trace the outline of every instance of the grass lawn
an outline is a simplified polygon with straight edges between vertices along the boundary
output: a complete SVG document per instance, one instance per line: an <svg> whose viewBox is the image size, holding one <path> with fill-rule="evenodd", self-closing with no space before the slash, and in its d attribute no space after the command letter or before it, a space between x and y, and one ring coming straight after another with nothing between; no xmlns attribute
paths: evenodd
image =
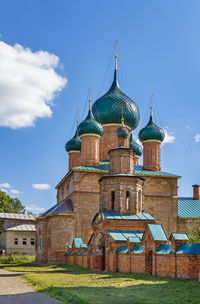
<svg viewBox="0 0 200 304"><path fill-rule="evenodd" d="M200 303L200 283L193 280L188 280L167 278L163 278L155 276L135 274L113 273L96 273L78 266L60 265L47 265L26 264L22 265L1 265L6 269L12 271L28 272L23 275L26 280L32 283L36 286L36 290L67 303L80 304L84 303L101 304L127 304L131 303L146 304L144 303L169 304Z"/></svg>

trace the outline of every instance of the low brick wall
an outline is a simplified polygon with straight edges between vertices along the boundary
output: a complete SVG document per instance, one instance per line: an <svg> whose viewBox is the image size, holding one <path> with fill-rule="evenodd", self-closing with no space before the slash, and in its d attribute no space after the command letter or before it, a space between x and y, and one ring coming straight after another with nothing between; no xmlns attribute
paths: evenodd
<svg viewBox="0 0 200 304"><path fill-rule="evenodd" d="M131 268L130 266L131 273L145 273L145 254L143 253L139 254L131 254Z"/></svg>

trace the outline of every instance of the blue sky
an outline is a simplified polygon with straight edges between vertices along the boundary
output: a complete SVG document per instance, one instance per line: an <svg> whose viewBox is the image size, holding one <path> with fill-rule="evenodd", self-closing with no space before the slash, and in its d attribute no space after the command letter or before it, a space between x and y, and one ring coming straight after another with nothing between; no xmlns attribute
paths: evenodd
<svg viewBox="0 0 200 304"><path fill-rule="evenodd" d="M118 37L119 73L120 88L137 103L141 116L140 124L134 132L135 136L147 122L149 115L149 97L152 91L154 95L153 102L156 123L165 129L173 142L162 146L162 170L183 176L179 183L179 196L192 196L192 184L200 182L199 168L200 130L199 118L200 104L200 0L139 1L133 0L80 1L52 0L44 1L34 0L6 1L0 2L0 132L1 145L0 154L1 163L0 176L1 188L6 189L13 197L17 196L29 210L40 212L42 208L46 209L56 203L56 192L54 187L67 172L68 164L67 154L64 149L65 142L72 137L75 130L76 111L79 110L79 120L83 119L87 111L88 87L92 86L92 102L107 90L113 78L114 60L114 40ZM49 189L38 189L38 184L49 184Z"/></svg>

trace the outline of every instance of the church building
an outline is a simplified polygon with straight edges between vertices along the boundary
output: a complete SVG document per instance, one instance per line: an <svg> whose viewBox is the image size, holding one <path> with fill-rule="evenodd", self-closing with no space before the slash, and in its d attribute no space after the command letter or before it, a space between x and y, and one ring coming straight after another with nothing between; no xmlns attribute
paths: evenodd
<svg viewBox="0 0 200 304"><path fill-rule="evenodd" d="M66 143L65 148L69 157L68 171L56 187L57 191L57 203L37 219L36 261L40 262L51 263L57 262L62 263L78 264L99 271L120 271L146 273L179 277L198 278L200 270L200 244L188 244L188 237L200 224L200 208L199 185L193 185L193 197L187 198L178 197L178 185L179 175L162 171L161 164L161 149L165 134L163 130L154 121L152 104L150 109L149 120L146 126L140 130L139 137L142 147L135 141L132 132L139 125L140 115L137 104L120 89L117 77L117 54L115 54L115 63L114 78L110 89L91 106L91 101L89 97L89 109L87 117L78 125L74 137ZM143 153L143 164L139 165L139 159Z"/></svg>

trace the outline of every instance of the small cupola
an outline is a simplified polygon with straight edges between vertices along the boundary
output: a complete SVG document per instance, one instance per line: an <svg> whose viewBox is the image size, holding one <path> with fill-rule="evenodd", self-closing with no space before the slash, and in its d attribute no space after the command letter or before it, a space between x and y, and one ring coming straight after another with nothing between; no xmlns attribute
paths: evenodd
<svg viewBox="0 0 200 304"><path fill-rule="evenodd" d="M88 114L86 118L83 122L81 122L78 128L78 134L81 138L82 137L86 135L93 135L100 136L100 138L103 134L103 128L101 124L95 120L95 119L92 112L91 105L91 100L89 97L89 109Z"/></svg>
<svg viewBox="0 0 200 304"><path fill-rule="evenodd" d="M154 123L153 114L152 106L151 104L150 118L148 123L144 128L140 130L139 134L139 138L142 143L146 141L158 141L161 143L162 143L165 137L165 134L163 130Z"/></svg>
<svg viewBox="0 0 200 304"><path fill-rule="evenodd" d="M89 95L89 110L88 114L86 118L83 122L81 122L78 128L78 135L80 136L81 140L81 165L94 166L99 164L99 153L100 141L101 137L103 134L103 128L101 124L95 120L95 119L92 112L91 105L91 99Z"/></svg>
<svg viewBox="0 0 200 304"><path fill-rule="evenodd" d="M74 167L80 166L80 162L81 148L81 140L78 134L78 130L77 132L78 126L78 120L77 122L77 128L74 137L67 142L65 146L65 150L68 152L69 160L69 170L70 170Z"/></svg>
<svg viewBox="0 0 200 304"><path fill-rule="evenodd" d="M154 122L153 117L153 112L152 105L151 103L150 114L150 118L148 123L144 128L140 130L139 135L139 139L142 143L143 147L143 168L149 170L159 171L161 170L160 159L160 146L163 141L165 137L165 135L164 130L157 126Z"/></svg>

